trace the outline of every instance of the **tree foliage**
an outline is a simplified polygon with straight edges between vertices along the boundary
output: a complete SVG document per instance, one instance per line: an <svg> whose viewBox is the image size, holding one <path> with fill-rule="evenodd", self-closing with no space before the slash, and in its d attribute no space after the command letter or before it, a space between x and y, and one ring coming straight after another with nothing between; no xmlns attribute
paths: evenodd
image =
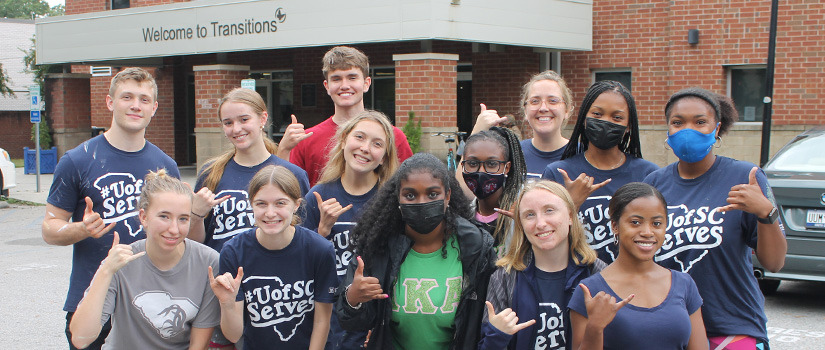
<svg viewBox="0 0 825 350"><path fill-rule="evenodd" d="M48 2L41 0L0 0L0 18L4 17L7 18L30 19L49 16L59 16L65 14L65 7L62 5L57 5L53 7L49 6Z"/></svg>
<svg viewBox="0 0 825 350"><path fill-rule="evenodd" d="M421 120L415 120L415 113L411 111L408 114L408 120L406 124L402 127L402 131L406 136L411 149L413 153L419 152L422 132Z"/></svg>
<svg viewBox="0 0 825 350"><path fill-rule="evenodd" d="M10 87L11 82L6 71L2 66L2 63L0 63L0 96L15 96L14 92Z"/></svg>

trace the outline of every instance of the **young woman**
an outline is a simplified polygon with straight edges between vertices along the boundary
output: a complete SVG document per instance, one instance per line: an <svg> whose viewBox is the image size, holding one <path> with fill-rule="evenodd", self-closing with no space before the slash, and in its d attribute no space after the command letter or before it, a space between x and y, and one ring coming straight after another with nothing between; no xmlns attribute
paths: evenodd
<svg viewBox="0 0 825 350"><path fill-rule="evenodd" d="M503 258L496 263L499 267L491 277L488 290L484 324L482 328L483 338L479 345L479 349L569 349L570 324L567 306L576 285L583 279L601 270L606 265L596 258L596 254L586 243L585 231L576 216L575 207L569 194L560 184L548 181L539 181L526 184L514 205L515 230L510 247Z"/></svg>
<svg viewBox="0 0 825 350"><path fill-rule="evenodd" d="M787 250L787 243L777 220L779 213L769 197L771 193L764 173L753 164L715 155L713 149L737 118L736 110L729 98L698 88L690 88L678 92L670 98L665 108L668 131L667 144L680 160L650 174L644 181L656 187L670 204L668 234L672 238L664 244L656 259L662 266L691 274L704 301L702 312L711 348L716 348L715 344L726 343L726 349L755 348L761 343L767 344L766 319L763 306L765 302L754 276L751 258L752 251L767 270L775 272L782 268Z"/></svg>
<svg viewBox="0 0 825 350"><path fill-rule="evenodd" d="M636 107L632 94L621 83L614 81L600 81L590 87L582 103L576 123L571 136L571 141L564 150L561 161L552 163L546 167L542 177L565 185L576 203L578 214L587 232L587 242L597 253L599 258L608 264L616 259L616 246L611 244L615 241L614 236L610 229L607 206L612 194L621 186L630 182L640 182L650 173L658 169L657 165L642 159Z"/></svg>
<svg viewBox="0 0 825 350"><path fill-rule="evenodd" d="M540 177L546 166L551 163L560 159L565 146L569 143L561 134L561 129L566 123L572 113L574 106L571 92L563 78L556 72L548 70L533 76L523 87L521 95L521 110L525 119L533 131L533 138L521 141L521 146L527 167L527 173L528 177L536 178ZM472 133L488 129L507 121L507 117L500 117L495 110L487 110L483 103Z"/></svg>
<svg viewBox="0 0 825 350"><path fill-rule="evenodd" d="M297 212L301 202L300 186L292 171L280 166L266 166L250 180L249 193L253 209L256 228L247 229L225 244L220 256L220 275L216 278L210 278L211 286L221 305L221 329L228 340L234 343L243 337L243 349L323 349L328 335L334 291L338 283L335 270L335 252L331 243L313 231L295 225L298 220Z"/></svg>
<svg viewBox="0 0 825 350"><path fill-rule="evenodd" d="M343 124L337 131L336 142L331 150L329 160L317 185L313 187L305 197L306 205L305 217L301 225L315 231L332 242L335 248L337 275L342 279L353 257L351 246L350 233L360 212L365 203L374 196L380 186L389 179L399 166L394 143L393 128L385 115L377 111L366 111ZM327 349L352 348L364 344L365 332L345 333L338 323L337 317L331 319L331 329Z"/></svg>
<svg viewBox="0 0 825 350"><path fill-rule="evenodd" d="M495 208L511 208L525 180L526 169L518 137L508 129L493 127L488 130L478 132L471 135L466 141L463 160L460 168L462 187L469 198L475 198L475 219L493 236L498 256L504 256L506 238L512 231L512 219L497 212Z"/></svg>
<svg viewBox="0 0 825 350"><path fill-rule="evenodd" d="M609 202L609 212L619 251L617 259L598 274L584 280L576 290L569 304L573 333L571 349L640 349L653 347L659 349L709 349L701 314L702 299L691 277L687 274L662 267L654 261L655 252L666 242L665 233L668 222L666 202L660 193L650 185L634 182L619 188Z"/></svg>
<svg viewBox="0 0 825 350"><path fill-rule="evenodd" d="M336 312L343 329L354 331L372 331L367 349L476 349L484 301L489 276L494 269L493 237L469 221L472 215L467 199L459 188L456 179L439 159L429 153L418 153L407 159L371 200L355 226L353 237L357 262L352 262L338 292Z"/></svg>
<svg viewBox="0 0 825 350"><path fill-rule="evenodd" d="M170 349L206 349L214 328L220 321L219 305L204 273L218 264L218 254L208 247L187 239L192 198L192 190L162 169L156 173L151 171L145 178L138 204L140 221L146 233L146 238L128 245L120 244L118 233L114 232L114 241L107 257L100 265L85 296L78 306L70 325L73 345L79 348L85 348L96 339L103 323L112 318L112 328L103 348L128 348L140 343L143 348Z"/></svg>
<svg viewBox="0 0 825 350"><path fill-rule="evenodd" d="M269 139L263 130L269 121L266 106L259 93L249 89L237 88L227 93L221 100L218 110L219 118L225 135L234 147L222 155L207 162L200 172L195 187L197 191L192 210L191 231L192 239L202 242L220 252L223 245L235 235L252 227L254 224L246 190L251 178L260 170L269 165L278 165L288 168L298 180L301 187L301 196L307 193L309 186L306 172L298 167L273 155L277 148L276 144Z"/></svg>

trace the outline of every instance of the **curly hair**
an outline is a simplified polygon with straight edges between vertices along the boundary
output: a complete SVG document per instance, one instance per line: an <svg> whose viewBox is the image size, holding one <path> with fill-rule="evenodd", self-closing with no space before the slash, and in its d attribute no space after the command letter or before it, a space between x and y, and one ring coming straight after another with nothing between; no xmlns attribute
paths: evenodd
<svg viewBox="0 0 825 350"><path fill-rule="evenodd" d="M637 158L642 158L640 139L638 116L634 98L629 90L620 83L616 81L605 80L594 83L588 90L586 95L579 110L578 116L570 138L570 142L566 146L561 159L569 158L588 149L589 141L584 133L587 116L591 107L594 102L601 94L609 92L617 93L623 97L628 107L628 123L627 132L622 139L618 146L620 151L630 154Z"/></svg>
<svg viewBox="0 0 825 350"><path fill-rule="evenodd" d="M352 238L356 254L363 256L366 261L370 261L372 257L385 254L387 250L389 235L396 234L404 235L405 225L401 215L399 198L401 182L407 180L411 174L428 173L443 184L445 188L445 193L450 193L450 200L444 218L444 233L442 252L442 257L447 257L446 243L455 231L456 226L455 221L458 216L469 220L472 216L469 199L464 195L454 175L448 172L445 164L431 153L417 153L412 156L402 163L397 171L378 191L366 205L357 221L352 233Z"/></svg>

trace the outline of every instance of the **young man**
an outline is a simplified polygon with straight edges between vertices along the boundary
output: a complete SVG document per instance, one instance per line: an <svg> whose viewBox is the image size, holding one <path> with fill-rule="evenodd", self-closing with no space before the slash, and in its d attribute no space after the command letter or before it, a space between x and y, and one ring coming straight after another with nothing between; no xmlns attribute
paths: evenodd
<svg viewBox="0 0 825 350"><path fill-rule="evenodd" d="M60 160L55 170L53 183L50 189L42 229L42 238L50 245L73 245L73 262L68 295L63 309L67 312L66 333L70 349L75 349L71 344L71 336L68 326L78 303L82 298L102 260L106 257L113 241L112 229L118 233L122 244L128 244L146 237L137 216L137 204L145 176L148 172L164 168L173 176L180 177L176 163L159 148L144 139L145 130L157 109L157 87L153 77L145 70L138 68L127 68L116 75L112 80L106 101L108 109L113 113L112 126L102 135L94 137L66 153ZM99 336L87 349L100 349L111 327L108 321Z"/></svg>
<svg viewBox="0 0 825 350"><path fill-rule="evenodd" d="M306 170L309 177L310 185L314 186L318 180L321 172L328 160L328 154L338 127L365 110L363 99L364 93L368 91L371 84L371 79L368 75L369 69L369 64L367 56L359 50L351 47L339 46L331 49L324 55L322 71L325 79L323 84L335 107L335 114L321 123L304 131L303 125L298 123L293 115L293 122L286 130L285 135L279 145L278 156L291 162ZM413 154L406 137L400 129L394 126L394 133L399 161L402 162Z"/></svg>

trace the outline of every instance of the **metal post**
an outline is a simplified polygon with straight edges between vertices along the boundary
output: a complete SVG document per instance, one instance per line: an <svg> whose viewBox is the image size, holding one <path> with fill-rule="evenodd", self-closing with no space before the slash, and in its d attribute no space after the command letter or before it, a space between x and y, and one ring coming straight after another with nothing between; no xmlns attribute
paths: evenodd
<svg viewBox="0 0 825 350"><path fill-rule="evenodd" d="M36 192L40 193L41 189L40 180L41 169L40 160L41 162L40 149L40 121L36 123L36 133L35 137L36 149L36 159L35 163L36 169Z"/></svg>
<svg viewBox="0 0 825 350"><path fill-rule="evenodd" d="M763 101L763 115L762 136L760 160L760 166L764 166L768 161L770 153L770 139L772 120L772 100L774 76L775 50L776 44L777 21L778 7L778 0L772 0L771 9L768 55L766 71L766 92Z"/></svg>

